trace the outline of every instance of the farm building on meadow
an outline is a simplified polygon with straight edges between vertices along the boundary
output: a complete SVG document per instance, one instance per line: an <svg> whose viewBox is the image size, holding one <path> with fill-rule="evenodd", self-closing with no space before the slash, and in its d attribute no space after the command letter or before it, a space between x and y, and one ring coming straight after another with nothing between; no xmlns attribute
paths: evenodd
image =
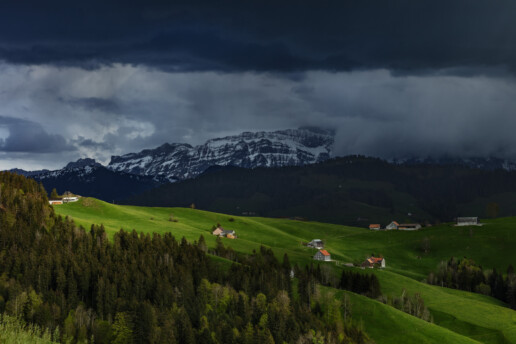
<svg viewBox="0 0 516 344"><path fill-rule="evenodd" d="M217 228L213 230L212 234L218 236L220 236L222 234L223 230L222 228L218 227Z"/></svg>
<svg viewBox="0 0 516 344"><path fill-rule="evenodd" d="M323 241L319 239L314 239L308 243L307 246L307 247L318 248L320 249L324 247Z"/></svg>
<svg viewBox="0 0 516 344"><path fill-rule="evenodd" d="M398 227L399 230L417 230L421 228L421 225L416 223L411 223L413 224L400 224Z"/></svg>
<svg viewBox="0 0 516 344"><path fill-rule="evenodd" d="M363 262L361 266L363 267L374 268L374 267L379 265L380 268L385 268L386 266L385 259L382 257L376 258L378 257L371 256L371 257L367 259Z"/></svg>
<svg viewBox="0 0 516 344"><path fill-rule="evenodd" d="M379 224L370 224L369 227L370 230L379 230L381 229L381 225Z"/></svg>
<svg viewBox="0 0 516 344"><path fill-rule="evenodd" d="M394 221L393 221L385 227L387 228L385 229L390 230L397 230L399 226L400 226L398 222Z"/></svg>
<svg viewBox="0 0 516 344"><path fill-rule="evenodd" d="M59 199L51 199L50 201L49 199L49 204L52 205L61 205L63 204L63 200Z"/></svg>
<svg viewBox="0 0 516 344"><path fill-rule="evenodd" d="M73 202L75 202L79 200L79 197L77 196L64 196L62 199L64 203Z"/></svg>
<svg viewBox="0 0 516 344"><path fill-rule="evenodd" d="M321 250L320 250L315 254L313 258L314 260L327 261L331 261L331 256L329 252L323 249Z"/></svg>
<svg viewBox="0 0 516 344"><path fill-rule="evenodd" d="M479 224L478 217L459 217L458 216L456 225L459 226L477 225Z"/></svg>
<svg viewBox="0 0 516 344"><path fill-rule="evenodd" d="M225 230L225 229L221 227L218 227L214 230L213 230L212 234L217 236L226 237L231 239L235 239L237 236L236 237L236 232L233 230Z"/></svg>

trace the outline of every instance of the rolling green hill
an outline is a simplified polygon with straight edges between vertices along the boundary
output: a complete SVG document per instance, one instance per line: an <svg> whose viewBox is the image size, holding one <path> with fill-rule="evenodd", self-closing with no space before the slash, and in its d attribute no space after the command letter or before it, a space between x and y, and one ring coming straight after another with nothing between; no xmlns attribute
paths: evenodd
<svg viewBox="0 0 516 344"><path fill-rule="evenodd" d="M372 253L383 254L388 266L384 271L365 271L377 274L384 294L398 296L404 288L409 294L420 293L434 316L435 325L407 315L381 303L349 293L353 306L354 318L362 319L367 330L378 343L436 343L471 343L475 341L486 343L516 343L516 312L506 307L499 301L487 296L429 285L421 281L443 260L447 260L452 256L459 257L468 256L487 269L494 268L505 270L510 263L516 263L516 218L508 218L488 221L484 226L457 228L450 225L444 225L426 228L416 232L391 231L387 232L373 232L365 229L329 224L281 219L240 217L185 208L155 208L114 205L86 197L79 202L53 207L58 214L71 217L77 223L87 228L92 224L103 224L110 236L121 228L148 233L172 232L177 238L184 237L189 240L197 240L202 233L210 246L215 244L215 239L211 234L211 227L219 222L224 228L237 230L238 240L224 239L224 244L232 246L236 251L249 252L263 244L272 248L279 257L287 253L293 262L301 264L309 263L314 252L301 244L315 238L323 239L333 258L343 263L361 261ZM424 239L430 251L425 254L421 248ZM171 214L177 222L169 221Z"/></svg>

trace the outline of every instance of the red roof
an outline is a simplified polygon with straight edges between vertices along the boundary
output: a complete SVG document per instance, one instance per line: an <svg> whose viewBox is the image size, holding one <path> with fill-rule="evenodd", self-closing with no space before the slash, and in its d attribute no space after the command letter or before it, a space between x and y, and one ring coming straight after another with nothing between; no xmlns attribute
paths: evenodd
<svg viewBox="0 0 516 344"><path fill-rule="evenodd" d="M327 252L327 250L320 250L321 253L325 256L330 256L330 253Z"/></svg>
<svg viewBox="0 0 516 344"><path fill-rule="evenodd" d="M369 228L380 228L381 227L380 224L371 224L370 223Z"/></svg>
<svg viewBox="0 0 516 344"><path fill-rule="evenodd" d="M382 258L371 257L370 259L374 262L372 263L378 263L382 261L384 259Z"/></svg>
<svg viewBox="0 0 516 344"><path fill-rule="evenodd" d="M392 221L392 223L393 223L398 226L399 226L399 223L396 221Z"/></svg>

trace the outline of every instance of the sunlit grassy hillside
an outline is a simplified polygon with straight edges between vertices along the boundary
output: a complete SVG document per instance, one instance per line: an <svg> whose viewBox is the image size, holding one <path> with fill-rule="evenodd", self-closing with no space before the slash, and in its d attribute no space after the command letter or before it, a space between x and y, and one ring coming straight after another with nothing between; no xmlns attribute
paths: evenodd
<svg viewBox="0 0 516 344"><path fill-rule="evenodd" d="M202 233L210 246L215 244L215 238L211 234L211 228L218 223L228 229L236 229L238 240L224 239L224 243L241 252L250 252L262 245L270 246L279 257L287 253L293 262L301 264L309 263L314 251L301 244L316 238L323 239L333 259L343 262L359 262L372 253L384 255L387 263L386 271L366 271L378 274L383 292L388 295L399 295L403 289L412 294L419 292L432 312L437 326L410 317L378 302L353 295L354 316L363 319L367 329L378 343L425 342L455 343L468 342L468 338L444 340L446 336L459 334L486 343L516 343L516 313L492 298L470 293L428 285L422 282L429 272L434 271L441 260L448 260L451 256L472 258L486 268L506 269L510 263L516 263L516 219L508 218L490 221L483 226L458 228L451 225L444 225L426 228L416 232L391 231L387 232L373 232L365 229L313 222L307 222L282 219L239 217L185 208L156 208L114 205L86 197L78 202L54 207L57 213L71 217L78 224L87 228L92 224L103 224L110 236L121 228L147 233L160 233L171 232L178 238L184 237L189 240L197 240ZM416 339L412 330L403 332L402 340L396 337L394 332L409 328L408 324L416 320L422 329ZM427 243L427 254L422 249L423 241ZM429 331L436 336L430 336L424 331Z"/></svg>

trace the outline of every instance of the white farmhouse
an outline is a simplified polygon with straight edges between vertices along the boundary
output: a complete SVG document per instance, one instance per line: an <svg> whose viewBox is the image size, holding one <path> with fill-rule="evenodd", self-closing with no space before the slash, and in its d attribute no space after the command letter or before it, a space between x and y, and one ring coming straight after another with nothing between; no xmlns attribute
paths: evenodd
<svg viewBox="0 0 516 344"><path fill-rule="evenodd" d="M317 248L322 249L324 246L323 241L319 239L314 239L308 243L307 246L308 247Z"/></svg>
<svg viewBox="0 0 516 344"><path fill-rule="evenodd" d="M459 226L479 225L478 217L459 217L458 216L456 225Z"/></svg>
<svg viewBox="0 0 516 344"><path fill-rule="evenodd" d="M324 261L331 261L331 256L329 252L325 250L320 250L314 255L313 259L315 260Z"/></svg>
<svg viewBox="0 0 516 344"><path fill-rule="evenodd" d="M399 230L419 230L421 227L421 225L417 223L413 223L409 224L400 224L398 227Z"/></svg>
<svg viewBox="0 0 516 344"><path fill-rule="evenodd" d="M400 226L398 222L394 221L393 221L385 227L387 228L385 229L390 230L397 230L399 226Z"/></svg>

